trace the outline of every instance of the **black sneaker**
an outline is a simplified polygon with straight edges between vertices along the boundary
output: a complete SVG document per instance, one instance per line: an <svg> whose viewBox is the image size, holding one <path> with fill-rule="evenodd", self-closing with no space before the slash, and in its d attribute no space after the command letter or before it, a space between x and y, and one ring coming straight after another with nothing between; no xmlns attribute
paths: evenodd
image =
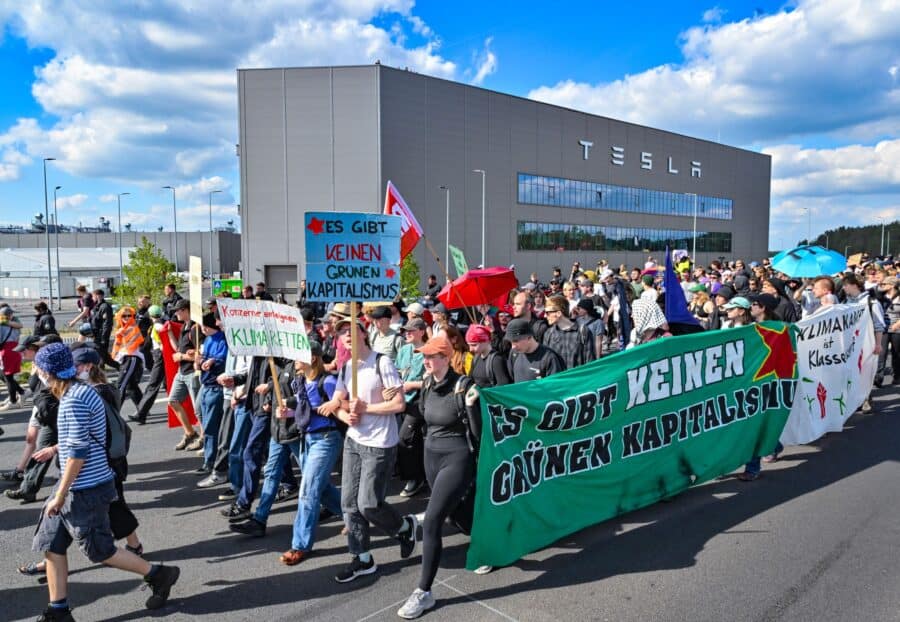
<svg viewBox="0 0 900 622"><path fill-rule="evenodd" d="M155 575L151 578L144 577L145 582L152 588L153 595L149 597L145 604L146 608L151 609L158 609L164 606L168 599L171 588L177 581L180 575L180 569L176 566L160 566Z"/></svg>
<svg viewBox="0 0 900 622"><path fill-rule="evenodd" d="M129 421L137 423L139 425L145 425L146 423L146 417L141 417L134 414L131 414L127 417Z"/></svg>
<svg viewBox="0 0 900 622"><path fill-rule="evenodd" d="M219 501L229 501L235 499L237 495L231 488L227 488L227 489L221 492L217 497Z"/></svg>
<svg viewBox="0 0 900 622"><path fill-rule="evenodd" d="M254 518L251 518L244 522L232 523L229 526L230 530L234 532L254 537L264 537L266 533L266 525Z"/></svg>
<svg viewBox="0 0 900 622"><path fill-rule="evenodd" d="M251 517L250 509L237 505L237 503L233 503L227 508L220 511L220 514L231 522L239 522Z"/></svg>
<svg viewBox="0 0 900 622"><path fill-rule="evenodd" d="M8 489L3 493L7 498L16 500L20 500L23 504L32 503L36 501L36 495L33 493L27 493L20 490L22 489Z"/></svg>
<svg viewBox="0 0 900 622"><path fill-rule="evenodd" d="M37 620L37 622L75 622L70 609L67 607L63 609L50 607L48 604L48 606Z"/></svg>
<svg viewBox="0 0 900 622"><path fill-rule="evenodd" d="M358 556L353 556L351 563L334 577L335 581L342 583L347 583L352 581L361 576L372 574L377 571L377 566L374 561L374 557L371 556L368 563L363 563Z"/></svg>
<svg viewBox="0 0 900 622"><path fill-rule="evenodd" d="M415 550L417 542L418 520L413 514L405 515L404 519L409 525L409 529L401 533L396 536L400 544L400 556L404 559L409 558Z"/></svg>

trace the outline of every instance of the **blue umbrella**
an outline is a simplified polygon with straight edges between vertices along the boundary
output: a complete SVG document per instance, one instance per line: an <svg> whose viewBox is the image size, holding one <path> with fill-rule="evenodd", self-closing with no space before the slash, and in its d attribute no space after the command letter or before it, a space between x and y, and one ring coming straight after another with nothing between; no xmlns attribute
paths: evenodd
<svg viewBox="0 0 900 622"><path fill-rule="evenodd" d="M839 253L819 246L811 246L803 245L777 254L772 260L771 264L773 269L792 277L813 277L821 275L830 275L845 271L847 264L847 259Z"/></svg>

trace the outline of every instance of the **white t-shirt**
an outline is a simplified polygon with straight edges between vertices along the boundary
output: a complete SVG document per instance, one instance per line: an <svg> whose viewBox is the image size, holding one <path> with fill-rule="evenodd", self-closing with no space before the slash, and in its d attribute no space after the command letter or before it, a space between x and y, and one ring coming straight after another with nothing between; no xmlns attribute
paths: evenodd
<svg viewBox="0 0 900 622"><path fill-rule="evenodd" d="M370 405L385 401L382 394L383 388L402 386L402 381L394 364L388 356L382 355L379 360L381 375L375 368L377 353L372 350L365 361L358 362L357 373L357 396ZM399 443L396 415L369 414L363 413L357 425L348 427L347 435L359 444L372 447L389 448ZM337 379L336 390L345 392L351 396L351 361L347 361Z"/></svg>

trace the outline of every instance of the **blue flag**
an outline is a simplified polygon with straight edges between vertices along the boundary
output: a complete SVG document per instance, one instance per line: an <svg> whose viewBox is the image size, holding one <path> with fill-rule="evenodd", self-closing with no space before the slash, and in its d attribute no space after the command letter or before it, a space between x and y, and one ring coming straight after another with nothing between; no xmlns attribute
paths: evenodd
<svg viewBox="0 0 900 622"><path fill-rule="evenodd" d="M700 322L688 311L687 302L678 278L673 268L672 261L672 256L668 245L666 248L666 263L664 277L664 285L666 294L665 299L665 313L666 319L670 327L674 324L685 324L700 327Z"/></svg>

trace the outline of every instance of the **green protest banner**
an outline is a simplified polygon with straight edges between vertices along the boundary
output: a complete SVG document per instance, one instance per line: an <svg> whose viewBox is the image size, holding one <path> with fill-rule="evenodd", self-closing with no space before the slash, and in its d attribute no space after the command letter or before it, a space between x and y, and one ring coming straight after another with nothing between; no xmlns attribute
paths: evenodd
<svg viewBox="0 0 900 622"><path fill-rule="evenodd" d="M448 245L450 254L458 275L461 276L469 270L464 254L462 250L452 245Z"/></svg>
<svg viewBox="0 0 900 622"><path fill-rule="evenodd" d="M796 381L795 334L782 322L767 322L751 326L661 339L541 380L481 390L483 426L478 465L475 519L467 561L469 570L482 565L503 566L582 528L650 504L731 471L757 456L772 453L790 412Z"/></svg>

